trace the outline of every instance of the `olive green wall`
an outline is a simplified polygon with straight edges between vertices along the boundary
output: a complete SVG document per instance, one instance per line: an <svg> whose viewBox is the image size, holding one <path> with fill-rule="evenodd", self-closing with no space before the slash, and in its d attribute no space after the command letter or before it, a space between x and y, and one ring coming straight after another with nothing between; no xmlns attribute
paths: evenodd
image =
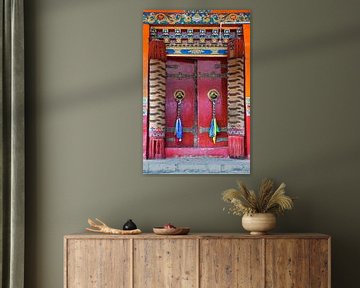
<svg viewBox="0 0 360 288"><path fill-rule="evenodd" d="M26 2L27 180L26 285L35 288L62 288L63 234L81 231L87 224L87 216L98 217L111 225L120 227L128 218L132 218L144 231L149 231L152 226L170 222L176 225L190 225L193 231L230 232L241 231L239 218L224 213L220 192L233 185L238 177L252 186L257 185L261 178L268 176L287 183L289 194L299 196L295 210L279 220L278 232L323 232L333 235L333 287L358 287L360 247L359 184L360 144L359 125L360 121L359 70L360 32L359 1L311 0L292 1L286 0L260 1L169 1L140 0L132 1L108 0L35 0ZM142 117L141 17L142 9L164 9L199 8L217 9L246 8L253 10L252 39L252 171L251 176L142 176Z"/></svg>

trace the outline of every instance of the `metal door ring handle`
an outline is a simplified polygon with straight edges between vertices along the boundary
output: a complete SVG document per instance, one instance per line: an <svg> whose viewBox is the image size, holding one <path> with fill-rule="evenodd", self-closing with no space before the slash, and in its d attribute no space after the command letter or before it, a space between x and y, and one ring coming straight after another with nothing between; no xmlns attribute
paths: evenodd
<svg viewBox="0 0 360 288"><path fill-rule="evenodd" d="M175 91L173 95L176 101L180 101L184 99L185 97L185 91L180 89L179 89Z"/></svg>
<svg viewBox="0 0 360 288"><path fill-rule="evenodd" d="M208 91L207 95L210 101L215 101L218 97L220 94L216 89L212 89Z"/></svg>

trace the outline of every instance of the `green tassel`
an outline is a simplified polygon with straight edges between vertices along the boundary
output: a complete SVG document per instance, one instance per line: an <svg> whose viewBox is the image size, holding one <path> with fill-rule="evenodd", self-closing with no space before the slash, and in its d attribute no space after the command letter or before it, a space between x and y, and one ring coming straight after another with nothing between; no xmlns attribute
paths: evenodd
<svg viewBox="0 0 360 288"><path fill-rule="evenodd" d="M211 121L209 132L209 137L212 138L214 145L216 142L217 133L221 132L220 131L219 126L217 124L216 118L213 118Z"/></svg>

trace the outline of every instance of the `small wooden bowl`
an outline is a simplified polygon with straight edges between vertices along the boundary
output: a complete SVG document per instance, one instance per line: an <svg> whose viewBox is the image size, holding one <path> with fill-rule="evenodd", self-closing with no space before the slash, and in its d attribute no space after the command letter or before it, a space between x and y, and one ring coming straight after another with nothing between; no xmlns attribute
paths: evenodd
<svg viewBox="0 0 360 288"><path fill-rule="evenodd" d="M154 233L158 235L185 235L189 233L190 229L189 227L185 227L169 228L158 227L154 227L153 230Z"/></svg>

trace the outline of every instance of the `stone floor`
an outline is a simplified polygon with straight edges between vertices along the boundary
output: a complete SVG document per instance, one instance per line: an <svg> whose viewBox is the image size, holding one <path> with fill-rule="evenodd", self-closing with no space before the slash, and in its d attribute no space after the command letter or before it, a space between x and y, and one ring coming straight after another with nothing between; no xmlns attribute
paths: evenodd
<svg viewBox="0 0 360 288"><path fill-rule="evenodd" d="M250 160L248 159L215 158L197 157L190 157L188 158L176 158L153 160L143 160L143 173L146 174L250 174Z"/></svg>

